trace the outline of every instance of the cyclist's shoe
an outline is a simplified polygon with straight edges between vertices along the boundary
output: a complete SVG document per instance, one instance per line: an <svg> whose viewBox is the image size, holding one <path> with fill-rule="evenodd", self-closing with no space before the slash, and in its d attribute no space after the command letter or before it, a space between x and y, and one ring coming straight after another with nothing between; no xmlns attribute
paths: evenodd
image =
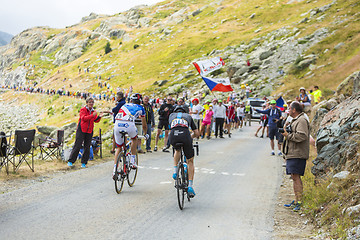
<svg viewBox="0 0 360 240"><path fill-rule="evenodd" d="M172 179L173 178L175 181L177 178L177 173L173 173Z"/></svg>
<svg viewBox="0 0 360 240"><path fill-rule="evenodd" d="M137 169L137 165L134 161L134 163L130 163L130 167L133 169Z"/></svg>
<svg viewBox="0 0 360 240"><path fill-rule="evenodd" d="M295 204L295 208L294 206L293 211L297 212L298 211L301 209L301 202L298 202Z"/></svg>
<svg viewBox="0 0 360 240"><path fill-rule="evenodd" d="M291 208L289 207L294 207L295 205L295 200L292 201L292 202L288 204L284 204L284 207Z"/></svg>
<svg viewBox="0 0 360 240"><path fill-rule="evenodd" d="M82 163L81 166L82 168L86 168L86 164L84 163Z"/></svg>
<svg viewBox="0 0 360 240"><path fill-rule="evenodd" d="M154 149L155 153L157 150L157 146L155 146Z"/></svg>
<svg viewBox="0 0 360 240"><path fill-rule="evenodd" d="M119 176L114 173L116 172L113 172L112 175L113 180L116 181L118 177Z"/></svg>
<svg viewBox="0 0 360 240"><path fill-rule="evenodd" d="M73 163L72 162L68 162L67 164L69 167L73 167Z"/></svg>
<svg viewBox="0 0 360 240"><path fill-rule="evenodd" d="M188 187L188 191L187 191L189 198L192 198L196 195L194 189L192 187Z"/></svg>

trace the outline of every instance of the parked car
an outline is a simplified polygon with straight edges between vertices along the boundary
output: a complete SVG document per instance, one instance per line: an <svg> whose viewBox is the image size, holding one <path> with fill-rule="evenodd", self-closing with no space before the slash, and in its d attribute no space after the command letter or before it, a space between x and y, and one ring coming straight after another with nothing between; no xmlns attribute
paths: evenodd
<svg viewBox="0 0 360 240"><path fill-rule="evenodd" d="M250 105L252 107L253 111L252 110L252 115L251 117L256 119L260 119L261 114L253 110L255 109L262 110L262 106L266 103L266 101L258 98L249 98L247 101L247 105Z"/></svg>

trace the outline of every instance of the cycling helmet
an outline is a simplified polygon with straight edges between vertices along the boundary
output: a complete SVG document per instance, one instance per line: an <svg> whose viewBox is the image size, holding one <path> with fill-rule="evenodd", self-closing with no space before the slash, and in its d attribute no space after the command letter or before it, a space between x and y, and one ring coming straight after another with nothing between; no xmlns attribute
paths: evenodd
<svg viewBox="0 0 360 240"><path fill-rule="evenodd" d="M186 113L187 112L184 106L182 105L177 105L174 110L174 112L181 112Z"/></svg>
<svg viewBox="0 0 360 240"><path fill-rule="evenodd" d="M142 100L142 95L138 93L134 93L136 94L131 95L130 100L131 100L136 104L140 104Z"/></svg>

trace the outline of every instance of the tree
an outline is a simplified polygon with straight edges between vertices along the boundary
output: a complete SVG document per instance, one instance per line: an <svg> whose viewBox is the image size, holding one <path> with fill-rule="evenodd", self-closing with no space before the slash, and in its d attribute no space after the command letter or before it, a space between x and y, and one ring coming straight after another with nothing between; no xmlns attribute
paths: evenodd
<svg viewBox="0 0 360 240"><path fill-rule="evenodd" d="M110 44L110 42L106 42L108 43L105 45L105 54L106 54L112 51Z"/></svg>

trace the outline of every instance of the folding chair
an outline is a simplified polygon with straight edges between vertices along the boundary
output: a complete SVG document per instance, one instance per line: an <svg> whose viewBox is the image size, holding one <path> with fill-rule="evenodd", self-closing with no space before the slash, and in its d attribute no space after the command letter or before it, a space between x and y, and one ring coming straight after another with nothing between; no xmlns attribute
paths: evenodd
<svg viewBox="0 0 360 240"><path fill-rule="evenodd" d="M24 161L34 173L34 148L33 143L35 136L35 129L31 129L33 130L15 130L14 139L14 146L9 145L9 150L7 158L8 162L7 163L7 169L10 162L13 166L14 172L16 172ZM26 159L31 156L31 166L29 162L29 161ZM11 135L10 138L9 142L11 142ZM8 173L8 168L7 171Z"/></svg>
<svg viewBox="0 0 360 240"><path fill-rule="evenodd" d="M41 156L42 160L50 159L54 159L61 158L61 153L63 148L64 138L64 130L58 130L57 133L57 138L56 140L49 137L48 137L44 139L39 139L39 145L41 153Z"/></svg>
<svg viewBox="0 0 360 240"><path fill-rule="evenodd" d="M10 137L5 135L7 134L3 133L5 132L0 132L0 171L4 166L7 169L6 165L7 166L8 148L8 144L7 137Z"/></svg>

